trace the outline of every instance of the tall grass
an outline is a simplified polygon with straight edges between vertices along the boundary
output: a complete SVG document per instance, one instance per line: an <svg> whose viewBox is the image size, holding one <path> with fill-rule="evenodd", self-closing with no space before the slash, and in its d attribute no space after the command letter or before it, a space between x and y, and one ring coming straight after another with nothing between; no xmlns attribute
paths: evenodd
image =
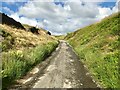
<svg viewBox="0 0 120 90"><path fill-rule="evenodd" d="M7 51L7 50L12 48L14 46L12 46L14 43L14 39L11 35L0 28L0 34L3 38L4 36L4 40L2 40L1 44L0 42L0 47L2 50L3 51Z"/></svg>
<svg viewBox="0 0 120 90"><path fill-rule="evenodd" d="M37 47L27 50L22 51L20 50L11 50L8 52L3 52L2 55L2 81L3 88L5 88L9 86L13 81L14 83L14 80L18 79L22 76L24 75L36 65L41 62L47 57L50 55L53 50L55 50L56 46L57 48L58 42L53 41L55 42L50 42L46 44L42 44L37 46Z"/></svg>
<svg viewBox="0 0 120 90"><path fill-rule="evenodd" d="M116 13L102 20L101 22L94 24L91 25L81 29L73 33L69 33L66 37L66 39L73 47L77 53L81 61L85 63L87 67L90 71L94 77L99 83L103 87L115 89L116 88L120 88L119 80L120 76L119 69L120 51L120 29L118 28L119 24L118 21L120 21L120 13Z"/></svg>

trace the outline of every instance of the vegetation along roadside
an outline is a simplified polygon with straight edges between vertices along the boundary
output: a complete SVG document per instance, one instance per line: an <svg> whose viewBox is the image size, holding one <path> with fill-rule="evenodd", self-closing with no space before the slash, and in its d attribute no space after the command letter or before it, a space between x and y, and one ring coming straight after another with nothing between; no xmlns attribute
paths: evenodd
<svg viewBox="0 0 120 90"><path fill-rule="evenodd" d="M54 51L58 44L58 40L52 36L45 34L44 30L40 30L40 34L34 34L30 32L24 30L13 28L7 25L0 25L0 34L3 38L2 42L0 44L0 48L2 48L2 69L1 73L2 77L2 88L4 89L8 87L13 83L14 83L16 79L20 79L23 76L34 67L38 64L45 60L45 58L46 58Z"/></svg>
<svg viewBox="0 0 120 90"><path fill-rule="evenodd" d="M75 51L78 55L81 61L85 63L85 64L92 74L96 80L100 83L102 87L109 88L120 88L120 80L119 82L120 75L119 68L120 64L119 59L120 61L120 28L119 30L120 13L117 13L105 18L99 22L88 26L76 31L72 33L69 33L65 38L70 44L74 49Z"/></svg>

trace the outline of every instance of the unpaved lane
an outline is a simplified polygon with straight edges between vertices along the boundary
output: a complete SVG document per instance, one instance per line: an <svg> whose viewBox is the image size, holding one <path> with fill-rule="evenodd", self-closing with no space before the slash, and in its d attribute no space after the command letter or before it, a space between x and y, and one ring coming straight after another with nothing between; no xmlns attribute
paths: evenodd
<svg viewBox="0 0 120 90"><path fill-rule="evenodd" d="M65 41L60 41L59 49L56 55L51 57L53 58L52 59L50 63L46 68L44 71L44 74L38 78L38 81L34 84L33 88L96 88L97 86L90 76L88 72L86 70L83 65L79 60L75 54L72 49L69 45L67 45Z"/></svg>

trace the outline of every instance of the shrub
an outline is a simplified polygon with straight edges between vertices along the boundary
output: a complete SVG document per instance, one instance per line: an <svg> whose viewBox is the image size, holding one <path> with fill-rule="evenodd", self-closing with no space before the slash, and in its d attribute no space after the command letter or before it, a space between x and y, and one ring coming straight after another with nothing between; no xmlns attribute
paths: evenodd
<svg viewBox="0 0 120 90"><path fill-rule="evenodd" d="M39 28L38 30L36 27L32 27L29 29L32 33L39 34L38 32Z"/></svg>
<svg viewBox="0 0 120 90"><path fill-rule="evenodd" d="M50 35L51 35L50 31L47 31L47 34Z"/></svg>

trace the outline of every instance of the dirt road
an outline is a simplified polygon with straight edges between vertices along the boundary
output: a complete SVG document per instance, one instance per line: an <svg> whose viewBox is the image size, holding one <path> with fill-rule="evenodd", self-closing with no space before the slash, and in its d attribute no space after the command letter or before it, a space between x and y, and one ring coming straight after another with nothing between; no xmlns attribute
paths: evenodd
<svg viewBox="0 0 120 90"><path fill-rule="evenodd" d="M44 73L43 72L42 76L38 77L38 79L33 86L33 88L97 88L97 85L96 85L94 80L91 77L87 71L84 67L84 66L79 60L76 55L73 51L71 47L64 41L60 41L60 45L58 46L58 50L59 49L55 55L51 56L52 58L52 60L51 60L49 65L45 68Z"/></svg>

